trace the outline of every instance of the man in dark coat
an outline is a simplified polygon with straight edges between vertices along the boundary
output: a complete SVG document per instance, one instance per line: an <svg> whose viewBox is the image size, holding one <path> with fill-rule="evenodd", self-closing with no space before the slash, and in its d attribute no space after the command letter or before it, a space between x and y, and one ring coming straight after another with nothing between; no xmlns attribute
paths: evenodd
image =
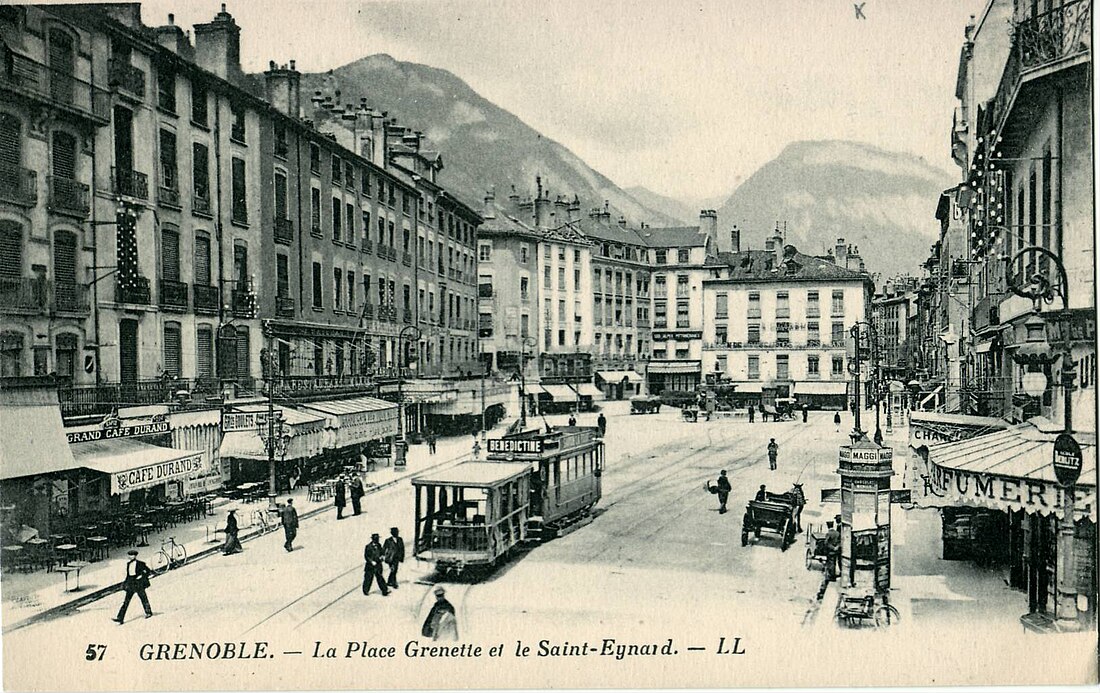
<svg viewBox="0 0 1100 693"><path fill-rule="evenodd" d="M753 405L749 405L748 410L748 417L749 423L754 423L755 419L755 408Z"/></svg>
<svg viewBox="0 0 1100 693"><path fill-rule="evenodd" d="M382 547L379 543L379 534L373 533L370 541L364 548L364 573L362 591L364 595L368 595L372 582L376 581L383 595L388 596L389 590L383 578L383 569L382 565L383 551Z"/></svg>
<svg viewBox="0 0 1100 693"><path fill-rule="evenodd" d="M720 504L719 513L723 514L727 512L727 503L729 495L732 489L726 470L722 470L717 481L717 493Z"/></svg>
<svg viewBox="0 0 1100 693"><path fill-rule="evenodd" d="M834 424L836 428L836 432L840 433L841 420L841 416L838 410L834 415Z"/></svg>
<svg viewBox="0 0 1100 693"><path fill-rule="evenodd" d="M230 509L228 513L225 530L226 539L223 548L223 555L228 555L238 553L243 550L239 539L239 527L235 509Z"/></svg>
<svg viewBox="0 0 1100 693"><path fill-rule="evenodd" d="M801 523L801 515L805 505L805 494L801 483L795 482L791 491L794 502L794 512L795 532L799 533L803 531Z"/></svg>
<svg viewBox="0 0 1100 693"><path fill-rule="evenodd" d="M576 426L576 419L574 414L570 414L568 421L568 426Z"/></svg>
<svg viewBox="0 0 1100 693"><path fill-rule="evenodd" d="M334 490L334 501L337 512L337 520L343 519L343 512L346 505L346 486L343 476L337 479Z"/></svg>
<svg viewBox="0 0 1100 693"><path fill-rule="evenodd" d="M761 484L756 494L755 495L754 500L759 501L766 501L767 499L766 485Z"/></svg>
<svg viewBox="0 0 1100 693"><path fill-rule="evenodd" d="M362 511L361 504L361 500L365 494L363 483L361 479L356 475L351 479L349 491L354 515L360 515Z"/></svg>
<svg viewBox="0 0 1100 693"><path fill-rule="evenodd" d="M770 469L775 471L777 468L777 457L779 448L773 437L767 447Z"/></svg>
<svg viewBox="0 0 1100 693"><path fill-rule="evenodd" d="M280 515L285 535L285 540L284 547L287 552L293 551L293 542L296 537L299 524L298 514L293 504L293 498L288 498L285 506L280 509Z"/></svg>
<svg viewBox="0 0 1100 693"><path fill-rule="evenodd" d="M125 577L123 583L125 594L124 600L117 615L113 620L120 624L124 624L124 618L132 597L137 594L142 604L146 618L151 618L153 614L146 592L150 585L149 577L152 572L145 563L137 558L138 550L130 550L128 554L130 558L127 563Z"/></svg>
<svg viewBox="0 0 1100 693"><path fill-rule="evenodd" d="M442 586L435 589L436 600L424 622L422 629L422 636L431 638L436 641L443 640L458 640L457 624L454 607L445 597L445 590Z"/></svg>
<svg viewBox="0 0 1100 693"><path fill-rule="evenodd" d="M808 423L808 415L809 407L807 402L802 405L802 417L803 423Z"/></svg>
<svg viewBox="0 0 1100 693"><path fill-rule="evenodd" d="M841 545L841 539L840 534L833 521L827 521L827 527L828 529L825 540L826 550L826 580L829 581L836 579L838 572L838 567Z"/></svg>
<svg viewBox="0 0 1100 693"><path fill-rule="evenodd" d="M598 417L597 424L601 438L605 435L607 427L607 421L605 415L601 412Z"/></svg>
<svg viewBox="0 0 1100 693"><path fill-rule="evenodd" d="M438 437L434 431L429 431L427 435L427 440L430 454L436 454L436 449Z"/></svg>
<svg viewBox="0 0 1100 693"><path fill-rule="evenodd" d="M387 581L387 585L394 589L398 588L397 574L399 565L405 560L405 547L403 539L399 535L399 531L397 527L391 527L391 536L387 538L382 547L384 561L389 567L389 573Z"/></svg>

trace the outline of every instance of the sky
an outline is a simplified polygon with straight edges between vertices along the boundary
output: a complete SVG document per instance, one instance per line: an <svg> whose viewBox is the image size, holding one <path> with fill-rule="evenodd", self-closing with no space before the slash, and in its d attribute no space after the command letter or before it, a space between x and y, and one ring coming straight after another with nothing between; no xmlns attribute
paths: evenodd
<svg viewBox="0 0 1100 693"><path fill-rule="evenodd" d="M638 185L688 202L725 195L794 140L850 139L913 154L946 171L952 171L948 141L958 60L968 16L980 13L986 0L719 0L712 1L638 0L338 0L229 0L227 8L242 28L242 64L247 71L266 70L269 60L296 60L300 71L324 71L375 53L445 69L457 75L482 95L570 149L622 187ZM165 24L170 11L181 27L209 21L219 9L219 0L151 0L143 3L143 19L149 25Z"/></svg>

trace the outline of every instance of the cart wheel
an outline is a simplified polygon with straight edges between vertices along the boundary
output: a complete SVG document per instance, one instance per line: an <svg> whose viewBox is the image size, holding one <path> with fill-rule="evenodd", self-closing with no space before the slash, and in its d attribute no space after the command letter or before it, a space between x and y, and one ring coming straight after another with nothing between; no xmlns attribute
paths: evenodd
<svg viewBox="0 0 1100 693"><path fill-rule="evenodd" d="M887 604L882 604L874 611L874 618L876 626L881 627L885 627L900 623L900 615L898 611L894 606Z"/></svg>
<svg viewBox="0 0 1100 693"><path fill-rule="evenodd" d="M759 527L755 527L754 530L754 535L756 539L759 539L761 535L761 528Z"/></svg>
<svg viewBox="0 0 1100 693"><path fill-rule="evenodd" d="M747 546L748 542L748 537L747 533L744 529L741 534L741 545L743 546Z"/></svg>
<svg viewBox="0 0 1100 693"><path fill-rule="evenodd" d="M811 569L813 562L813 554L812 549L808 547L806 551L805 561L806 569L809 570Z"/></svg>

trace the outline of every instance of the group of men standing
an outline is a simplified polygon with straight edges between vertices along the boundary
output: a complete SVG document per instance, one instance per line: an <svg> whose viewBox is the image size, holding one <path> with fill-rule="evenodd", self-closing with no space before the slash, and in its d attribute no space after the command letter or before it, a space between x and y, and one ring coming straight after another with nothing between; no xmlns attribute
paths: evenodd
<svg viewBox="0 0 1100 693"><path fill-rule="evenodd" d="M361 500L365 494L364 485L358 475L352 475L349 481L347 474L337 479L334 489L334 501L337 512L337 520L341 520L347 503L347 498L350 493L353 515L357 516L361 514Z"/></svg>

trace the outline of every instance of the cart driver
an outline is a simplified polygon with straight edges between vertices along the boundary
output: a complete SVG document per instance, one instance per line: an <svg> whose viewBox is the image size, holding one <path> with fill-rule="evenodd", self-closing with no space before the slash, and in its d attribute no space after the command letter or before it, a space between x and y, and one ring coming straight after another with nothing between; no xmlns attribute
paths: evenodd
<svg viewBox="0 0 1100 693"><path fill-rule="evenodd" d="M833 521L828 521L827 526L828 530L825 538L826 554L826 580L831 581L836 579L838 574L838 562L840 554L841 542L840 534L836 526Z"/></svg>

